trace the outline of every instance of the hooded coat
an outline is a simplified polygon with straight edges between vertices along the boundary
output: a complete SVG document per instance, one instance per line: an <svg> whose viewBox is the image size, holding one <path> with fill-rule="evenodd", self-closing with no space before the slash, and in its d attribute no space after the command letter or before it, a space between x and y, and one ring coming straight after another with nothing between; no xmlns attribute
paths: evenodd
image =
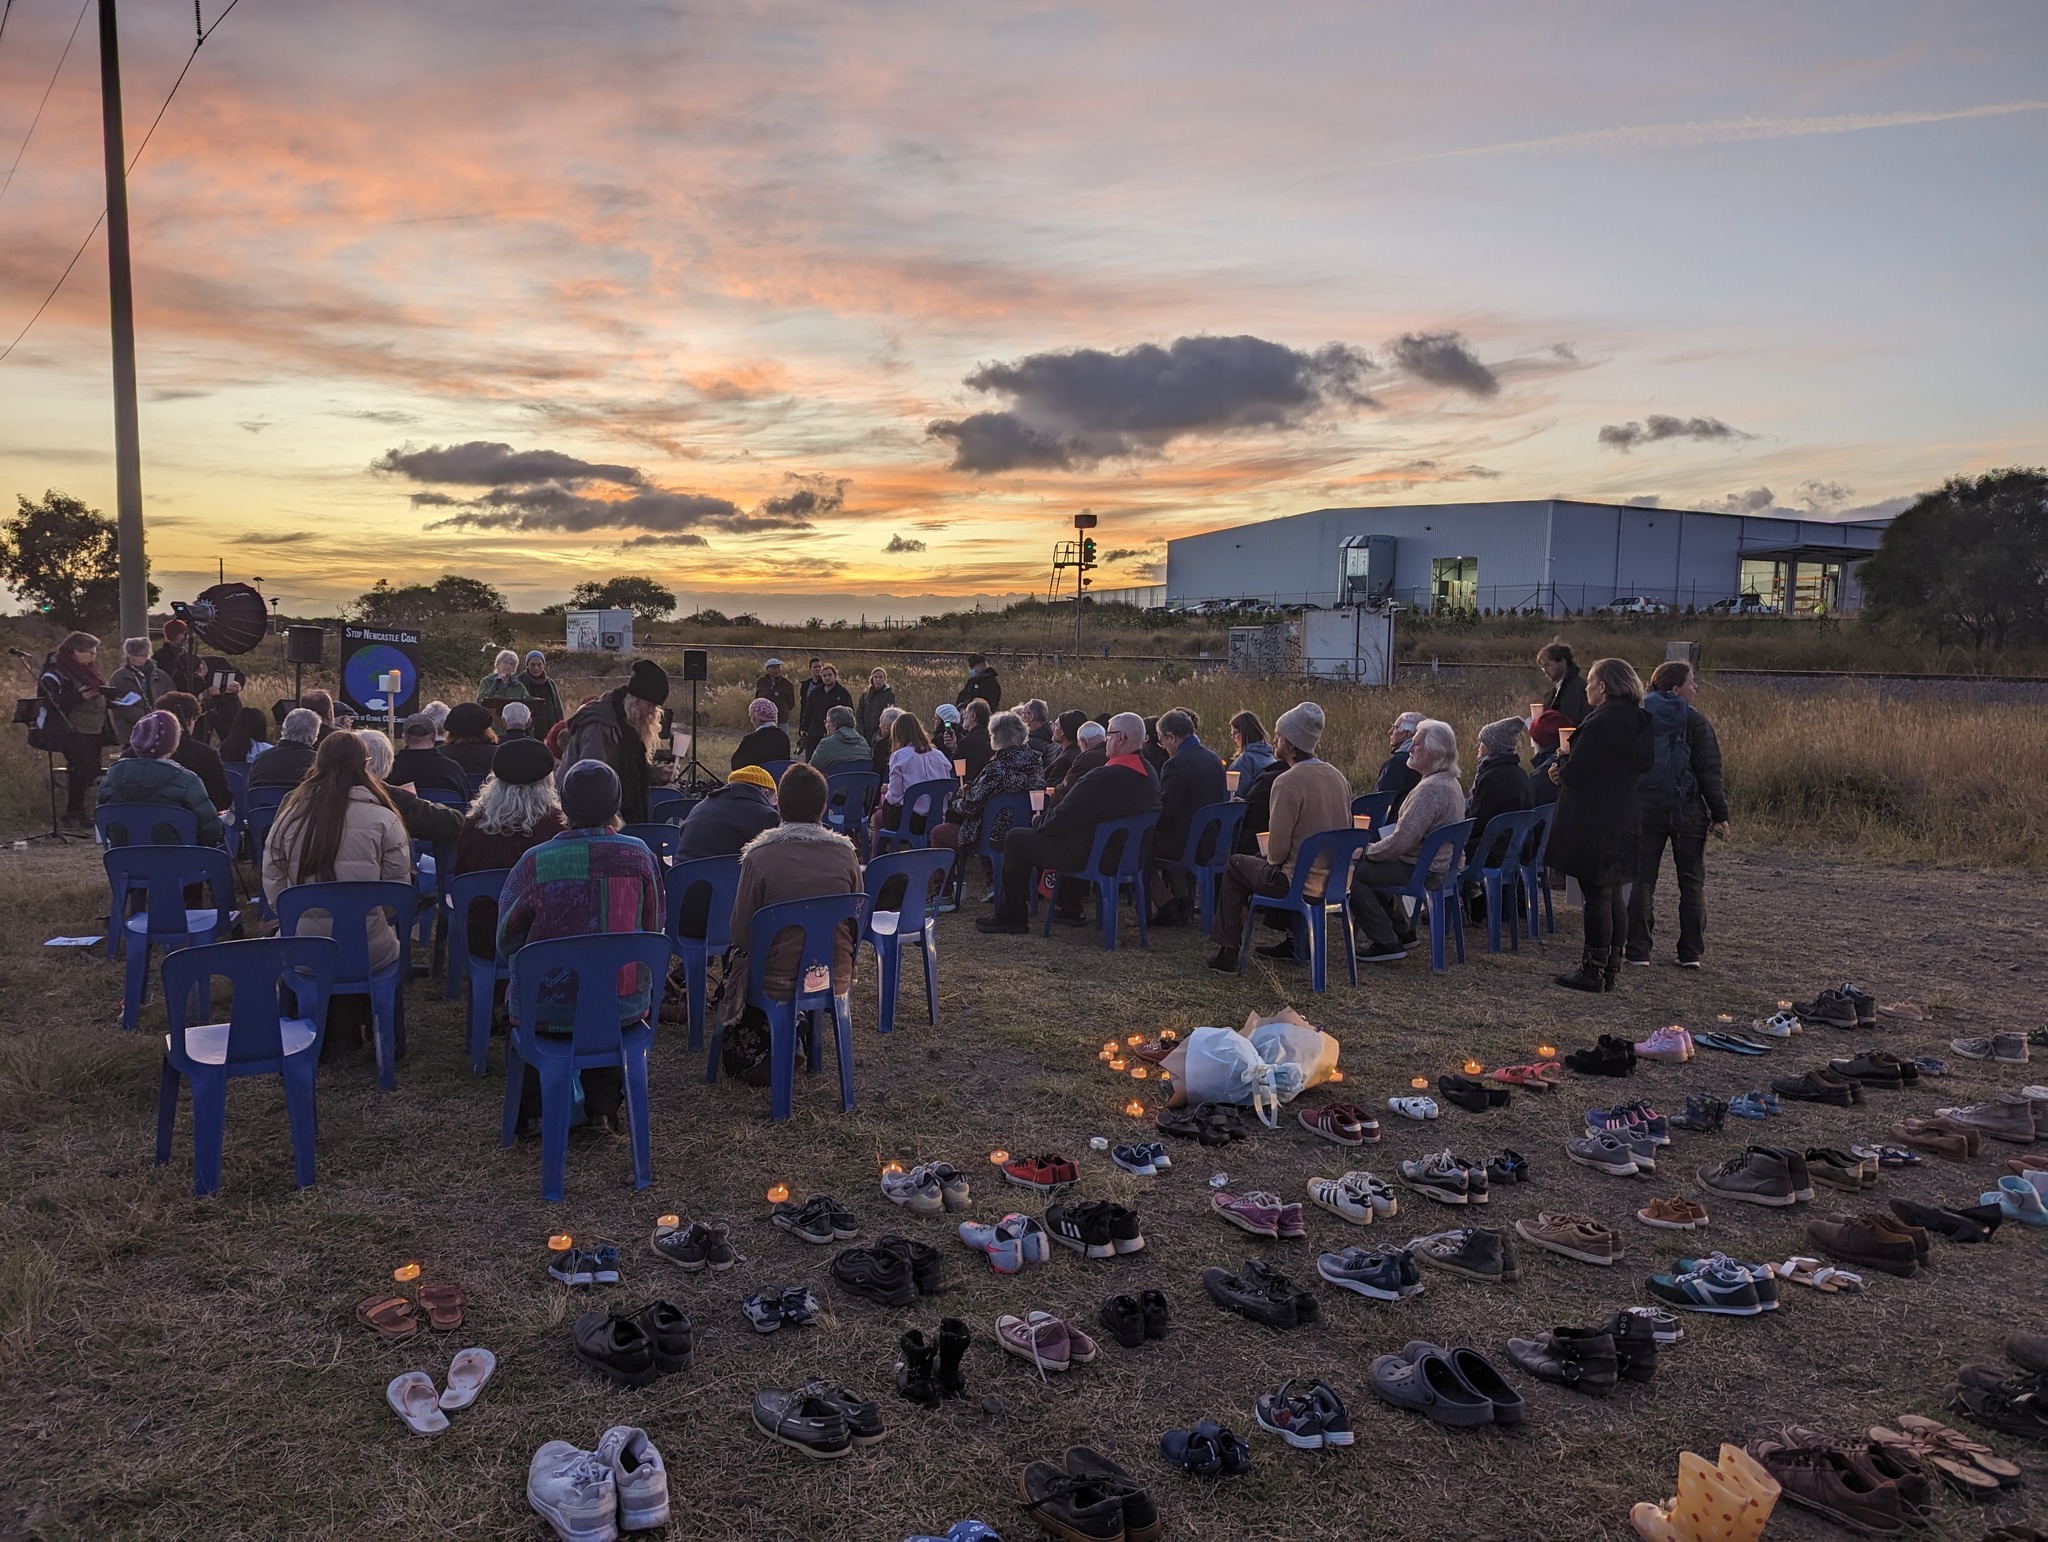
<svg viewBox="0 0 2048 1542"><path fill-rule="evenodd" d="M850 840L815 823L782 824L751 839L741 853L741 870L730 924L734 945L727 969L743 979L748 966L749 929L755 914L765 906L792 900L862 892L862 874ZM780 1001L794 994L801 944L798 933L787 932L772 943L764 969L764 981L770 994ZM835 995L850 991L855 975L857 928L849 921L835 937L832 987ZM734 1000L730 1011L736 1019L743 1003ZM735 990L720 999L741 998L745 992Z"/></svg>
<svg viewBox="0 0 2048 1542"><path fill-rule="evenodd" d="M627 824L647 821L648 763L644 743L626 720L624 704L629 688L622 684L580 708L568 721L557 772L558 790L570 769L581 759L597 759L610 766L619 777L621 788L620 819Z"/></svg>
<svg viewBox="0 0 2048 1542"><path fill-rule="evenodd" d="M1639 789L1643 826L1694 838L1705 837L1711 824L1726 822L1730 815L1722 780L1722 759L1717 736L1710 721L1683 698L1665 692L1650 692L1642 704L1651 719L1655 756L1652 769L1643 776Z"/></svg>

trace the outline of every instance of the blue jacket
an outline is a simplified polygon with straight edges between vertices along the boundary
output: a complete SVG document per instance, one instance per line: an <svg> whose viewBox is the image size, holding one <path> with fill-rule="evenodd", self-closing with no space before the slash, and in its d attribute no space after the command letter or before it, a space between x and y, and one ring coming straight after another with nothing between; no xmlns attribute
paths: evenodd
<svg viewBox="0 0 2048 1542"><path fill-rule="evenodd" d="M163 805L187 809L196 816L199 844L217 847L224 839L224 826L198 775L173 761L129 755L112 763L101 780L98 797L101 803L126 802Z"/></svg>
<svg viewBox="0 0 2048 1542"><path fill-rule="evenodd" d="M780 824L779 815L766 790L743 782L721 785L694 806L682 824L678 861L720 856L737 856L752 837Z"/></svg>
<svg viewBox="0 0 2048 1542"><path fill-rule="evenodd" d="M1235 797L1240 800L1244 798L1259 775L1275 759L1275 751L1270 743L1260 740L1246 746L1226 769L1238 772L1239 776Z"/></svg>

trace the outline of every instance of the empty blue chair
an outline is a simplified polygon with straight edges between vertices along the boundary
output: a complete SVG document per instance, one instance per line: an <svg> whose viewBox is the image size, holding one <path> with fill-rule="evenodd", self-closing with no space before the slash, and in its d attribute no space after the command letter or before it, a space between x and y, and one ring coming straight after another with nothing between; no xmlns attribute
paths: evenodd
<svg viewBox="0 0 2048 1542"><path fill-rule="evenodd" d="M1157 813L1098 823L1089 855L1080 870L1054 873L1056 877L1091 883L1096 891L1104 948L1113 951L1116 946L1118 909L1123 889L1128 886L1133 891L1141 948L1149 948L1147 901L1144 884L1146 847L1157 822ZM1043 935L1050 936L1054 906L1047 905Z"/></svg>
<svg viewBox="0 0 2048 1542"><path fill-rule="evenodd" d="M94 824L99 840L109 848L135 844L197 846L197 817L191 810L181 807L138 802L110 802L98 804L94 810Z"/></svg>
<svg viewBox="0 0 2048 1542"><path fill-rule="evenodd" d="M1460 882L1461 890L1482 889L1486 899L1488 950L1496 954L1501 951L1503 918L1506 922L1509 949L1518 952L1522 849L1534 815L1533 810L1496 814L1480 834L1476 851L1478 865L1464 867Z"/></svg>
<svg viewBox="0 0 2048 1542"><path fill-rule="evenodd" d="M215 943L187 948L165 958L163 972L170 1026L160 1075L155 1162L168 1164L181 1084L191 1088L194 1134L194 1192L203 1197L220 1188L227 1082L236 1077L277 1074L282 1081L293 1146L296 1184L302 1188L315 1184L316 1103L315 1079L330 990L340 951L331 938L276 938ZM188 1024L185 1001L196 992L210 1001L214 979L226 979L233 995L226 1023ZM299 1016L282 1017L279 1006L289 993L299 1003Z"/></svg>
<svg viewBox="0 0 2048 1542"><path fill-rule="evenodd" d="M1544 928L1553 933L1556 929L1551 889L1547 877L1547 845L1554 819L1554 805L1540 805L1532 811L1532 819L1524 838L1521 868L1521 883L1526 897L1528 933L1533 940L1540 941ZM1538 913L1539 898L1541 902L1543 926L1539 927Z"/></svg>
<svg viewBox="0 0 2048 1542"><path fill-rule="evenodd" d="M638 822L623 825L619 833L641 840L650 850L659 863L666 864L674 861L679 853L680 843L680 830L677 825L666 822Z"/></svg>
<svg viewBox="0 0 2048 1542"><path fill-rule="evenodd" d="M294 790L291 786L268 785L250 785L244 792L242 803L242 819L246 854L256 867L259 875L256 891L259 914L266 919L272 919L272 912L260 882L266 842L282 802Z"/></svg>
<svg viewBox="0 0 2048 1542"><path fill-rule="evenodd" d="M1380 892L1412 902L1417 922L1427 921L1431 936L1432 970L1440 972L1446 968L1445 931L1454 932L1458 962L1466 962L1462 905L1457 901L1464 849L1472 831L1473 821L1465 820L1438 828L1425 839L1416 856L1413 876L1401 887ZM1433 875L1430 871L1439 852L1449 848L1449 865L1443 873Z"/></svg>
<svg viewBox="0 0 2048 1542"><path fill-rule="evenodd" d="M117 931L122 935L126 966L121 1022L124 1029L134 1031L146 987L151 951L180 949L215 941L235 916L233 864L224 849L194 846L134 845L109 848L102 857L116 906L110 916L110 937ZM205 885L212 905L188 909L184 892L189 885ZM137 896L143 901L138 914L125 914Z"/></svg>
<svg viewBox="0 0 2048 1542"><path fill-rule="evenodd" d="M1191 824L1181 860L1160 860L1155 864L1163 871L1188 873L1196 887L1201 931L1205 936L1210 930L1218 883L1234 846L1236 835L1247 809L1241 801L1231 800L1197 809Z"/></svg>
<svg viewBox="0 0 2048 1542"><path fill-rule="evenodd" d="M854 1102L850 1005L847 994L834 994L829 982L821 989L806 992L803 982L815 967L830 970L835 954L835 938L840 927L852 921L857 927L868 904L865 894L823 896L768 905L755 912L749 928L746 1000L765 1014L771 1033L771 1119L780 1122L792 1113L796 1036L800 1021L806 1034L807 1063L814 1074L821 1069L816 1014L827 1011L833 1016L840 1073L842 1111L850 1111ZM800 932L801 942L791 999L779 1002L767 992L764 970L776 936L787 929ZM715 1024L708 1039L706 1082L716 1082L722 1046L722 1028Z"/></svg>
<svg viewBox="0 0 2048 1542"><path fill-rule="evenodd" d="M1393 794L1385 792L1370 792L1354 798L1351 804L1351 812L1354 818L1363 815L1369 816L1371 821L1370 828L1376 832L1387 823L1393 802Z"/></svg>
<svg viewBox="0 0 2048 1542"><path fill-rule="evenodd" d="M540 1084L542 1113L542 1197L549 1202L562 1201L575 1071L612 1067L622 1071L636 1190L652 1186L646 1055L659 1014L669 953L668 940L660 933L625 932L550 939L526 944L512 957L510 979L515 1021L509 1040L500 1148L514 1145L525 1065L533 1064ZM551 989L565 976L572 980L575 998L573 1028L570 1034L536 1032L543 982ZM647 1018L629 1025L620 1024L617 985L622 969L647 970L652 986Z"/></svg>
<svg viewBox="0 0 2048 1542"><path fill-rule="evenodd" d="M793 759L778 759L760 763L760 768L765 772L779 785L782 777L792 765L797 762Z"/></svg>
<svg viewBox="0 0 2048 1542"><path fill-rule="evenodd" d="M956 855L943 847L878 856L866 866L863 884L869 907L862 925L861 940L875 948L879 978L878 1033L893 1033L903 951L907 944L918 949L924 969L929 1022L937 1025L936 928L939 900ZM876 928L876 916L888 914L876 909L888 882L900 878L905 886L893 926L881 931Z"/></svg>
<svg viewBox="0 0 2048 1542"><path fill-rule="evenodd" d="M499 963L494 951L479 955L469 947L469 918L472 905L480 901L496 902L511 869L484 869L456 875L446 885L444 902L447 910L449 999L454 997L458 956L462 962L462 975L467 989L467 1041L474 1075L485 1074L496 982L509 978L509 969Z"/></svg>
<svg viewBox="0 0 2048 1542"><path fill-rule="evenodd" d="M871 771L849 770L834 770L827 775L827 801L823 816L825 826L847 837L855 844L857 854L865 855L868 816L880 788L881 778Z"/></svg>
<svg viewBox="0 0 2048 1542"><path fill-rule="evenodd" d="M958 788L957 780L949 776L907 785L898 828L894 830L884 828L876 834L875 849L878 853L897 848L916 850L929 849L929 830L943 820L948 800ZM922 819L922 828L913 830L912 825Z"/></svg>
<svg viewBox="0 0 2048 1542"><path fill-rule="evenodd" d="M1292 856L1293 877L1286 895L1275 897L1251 895L1239 948L1239 974L1244 972L1251 944L1252 929L1260 909L1291 914L1305 935L1312 989L1318 993L1327 989L1328 923L1333 914L1337 917L1346 955L1348 977L1354 988L1358 982L1355 942L1350 922L1349 887L1356 862L1375 836L1363 830L1326 831L1306 838ZM1309 898L1306 893L1307 883L1319 867L1324 873L1320 898Z"/></svg>
<svg viewBox="0 0 2048 1542"><path fill-rule="evenodd" d="M652 822L666 822L680 824L696 801L689 798L681 790L671 787L657 787L648 789L647 798L648 819Z"/></svg>
<svg viewBox="0 0 2048 1542"><path fill-rule="evenodd" d="M378 1086L385 1091L395 1089L395 1059L404 1050L403 983L411 968L407 940L419 898L412 884L394 881L345 881L295 884L278 894L277 909L281 935L297 936L302 918L309 913L327 913L340 954L332 986L333 995L362 994L370 999L376 1052ZM380 969L371 967L366 923L372 911L389 911L399 950L396 958Z"/></svg>
<svg viewBox="0 0 2048 1542"><path fill-rule="evenodd" d="M708 990L708 961L711 956L723 956L731 946L730 921L739 878L740 860L735 854L677 862L664 876L668 930L672 952L684 964L690 1051L702 1049ZM705 932L701 938L682 935L680 924L687 897L702 889L706 903Z"/></svg>
<svg viewBox="0 0 2048 1542"><path fill-rule="evenodd" d="M979 856L989 862L991 886L1000 893L1003 856L1001 847L992 844L993 834L1001 822L998 815L1007 812L1011 819L1003 825L1006 840L1009 831L1030 827L1034 814L1031 793L992 794L983 808L975 845L958 851L953 877L956 904L962 898L970 857Z"/></svg>

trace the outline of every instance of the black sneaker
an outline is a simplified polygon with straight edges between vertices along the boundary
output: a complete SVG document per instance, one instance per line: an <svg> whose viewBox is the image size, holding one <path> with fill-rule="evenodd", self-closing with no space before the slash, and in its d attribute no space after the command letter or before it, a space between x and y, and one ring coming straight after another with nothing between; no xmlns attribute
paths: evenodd
<svg viewBox="0 0 2048 1542"><path fill-rule="evenodd" d="M1095 1484L1103 1492L1119 1499L1123 1506L1124 1535L1131 1542L1142 1542L1160 1537L1165 1529L1156 1506L1141 1483L1113 1460L1092 1448L1077 1446L1066 1451L1065 1464L1068 1474Z"/></svg>
<svg viewBox="0 0 2048 1542"><path fill-rule="evenodd" d="M1438 1078L1437 1085L1440 1095L1447 1101L1469 1112L1485 1113L1491 1105L1487 1087L1475 1079L1460 1075L1443 1075Z"/></svg>
<svg viewBox="0 0 2048 1542"><path fill-rule="evenodd" d="M1356 954L1360 963L1389 964L1405 960L1408 953L1407 947L1396 945L1374 945Z"/></svg>
<svg viewBox="0 0 2048 1542"><path fill-rule="evenodd" d="M1248 1259L1240 1269L1240 1278L1247 1284L1265 1291L1275 1301L1285 1300L1294 1307L1298 1324L1307 1325L1320 1319L1319 1301L1313 1293L1297 1286L1285 1275L1261 1259Z"/></svg>
<svg viewBox="0 0 2048 1542"><path fill-rule="evenodd" d="M978 931L991 934L1018 935L1028 935L1031 929L1027 920L1005 920L990 916L976 918L974 924Z"/></svg>
<svg viewBox="0 0 2048 1542"><path fill-rule="evenodd" d="M658 1372L668 1374L690 1369L693 1363L693 1339L691 1322L678 1306L666 1300L656 1299L643 1306L632 1318L645 1335L651 1347L653 1362Z"/></svg>
<svg viewBox="0 0 2048 1542"><path fill-rule="evenodd" d="M1048 1207L1044 1217L1045 1231L1055 1241L1090 1258L1113 1257L1116 1250L1110 1236L1110 1215L1102 1202L1085 1200L1073 1203L1056 1203Z"/></svg>
<svg viewBox="0 0 2048 1542"><path fill-rule="evenodd" d="M837 1236L833 1218L819 1195L801 1203L783 1201L775 1206L771 1219L776 1226L814 1245L829 1245Z"/></svg>
<svg viewBox="0 0 2048 1542"><path fill-rule="evenodd" d="M807 1386L790 1390L764 1389L756 1395L753 1408L753 1422L763 1433L814 1458L836 1458L849 1454L853 1443L843 1412Z"/></svg>
<svg viewBox="0 0 2048 1542"><path fill-rule="evenodd" d="M1143 1250L1145 1245L1137 1211L1114 1202L1109 1202L1105 1205L1109 1237L1114 1252L1120 1255L1132 1254Z"/></svg>
<svg viewBox="0 0 2048 1542"><path fill-rule="evenodd" d="M916 1292L923 1294L936 1294L942 1287L943 1267L939 1252L930 1244L896 1235L886 1235L876 1240L875 1251L893 1255L900 1259L909 1272Z"/></svg>
<svg viewBox="0 0 2048 1542"><path fill-rule="evenodd" d="M849 1248L836 1255L832 1267L833 1278L850 1293L886 1306L899 1308L916 1304L918 1291L909 1263L900 1255L877 1246L873 1248Z"/></svg>
<svg viewBox="0 0 2048 1542"><path fill-rule="evenodd" d="M1144 1311L1136 1297L1126 1294L1108 1296L1101 1304L1098 1316L1100 1323L1121 1346L1127 1348L1141 1347L1146 1339Z"/></svg>
<svg viewBox="0 0 2048 1542"><path fill-rule="evenodd" d="M782 1321L795 1326L808 1325L815 1320L818 1308L816 1298L806 1286L785 1287L780 1296L780 1309Z"/></svg>
<svg viewBox="0 0 2048 1542"><path fill-rule="evenodd" d="M1144 1318L1145 1334L1148 1339L1163 1339L1168 1335L1171 1319L1170 1307L1163 1293L1155 1289L1147 1289L1138 1295Z"/></svg>
<svg viewBox="0 0 2048 1542"><path fill-rule="evenodd" d="M1289 1298L1274 1299L1262 1286L1251 1283L1218 1267L1209 1267L1203 1274L1204 1288L1220 1308L1240 1314L1270 1327L1285 1329L1299 1326L1296 1304Z"/></svg>
<svg viewBox="0 0 2048 1542"><path fill-rule="evenodd" d="M782 1293L772 1287L754 1293L741 1303L741 1310L747 1317L757 1333L764 1335L778 1331L783 1324Z"/></svg>
<svg viewBox="0 0 2048 1542"><path fill-rule="evenodd" d="M1595 1046L1570 1052L1565 1058L1565 1064L1570 1069L1583 1074L1617 1077L1629 1075L1634 1071L1636 1057L1633 1043L1603 1033Z"/></svg>
<svg viewBox="0 0 2048 1542"><path fill-rule="evenodd" d="M879 1405L847 1388L831 1386L821 1380L813 1380L796 1389L797 1395L815 1399L836 1410L844 1420L849 1437L855 1444L870 1445L883 1440L885 1431Z"/></svg>
<svg viewBox="0 0 2048 1542"><path fill-rule="evenodd" d="M573 1325L572 1342L575 1357L621 1386L638 1387L652 1383L658 1374L652 1345L644 1329L632 1319L591 1311L578 1317Z"/></svg>
<svg viewBox="0 0 2048 1542"><path fill-rule="evenodd" d="M657 1226L650 1240L650 1249L657 1256L691 1273L701 1272L706 1266L708 1254L708 1229L700 1223L693 1222L685 1226Z"/></svg>

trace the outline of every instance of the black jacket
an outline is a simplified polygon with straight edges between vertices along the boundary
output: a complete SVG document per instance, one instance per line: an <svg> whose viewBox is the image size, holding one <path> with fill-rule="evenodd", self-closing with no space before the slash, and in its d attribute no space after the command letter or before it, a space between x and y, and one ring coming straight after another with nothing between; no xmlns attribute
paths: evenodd
<svg viewBox="0 0 2048 1542"><path fill-rule="evenodd" d="M1040 865L1066 871L1077 871L1088 858L1098 824L1158 812L1160 805L1159 791L1151 775L1124 766L1104 764L1084 775L1048 814L1037 828L1039 843L1033 860Z"/></svg>
<svg viewBox="0 0 2048 1542"><path fill-rule="evenodd" d="M1277 757L1262 768L1242 797L1247 809L1239 825L1233 849L1234 854L1255 855L1258 851L1257 836L1270 830L1270 807L1273 788L1278 779L1290 766Z"/></svg>
<svg viewBox="0 0 2048 1542"><path fill-rule="evenodd" d="M843 683L822 684L806 681L800 723L800 738L806 752L827 737L826 714L833 706L844 706L850 709L854 706L853 698Z"/></svg>
<svg viewBox="0 0 2048 1542"><path fill-rule="evenodd" d="M250 764L247 782L248 786L296 786L310 770L315 754L314 746L287 740L277 743L256 757Z"/></svg>
<svg viewBox="0 0 2048 1542"><path fill-rule="evenodd" d="M1651 717L1655 757L1651 770L1643 776L1639 792L1645 829L1666 829L1688 837L1705 837L1710 824L1729 819L1717 734L1706 717L1678 696L1654 691L1645 698L1644 707Z"/></svg>
<svg viewBox="0 0 2048 1542"><path fill-rule="evenodd" d="M1554 806L1557 801L1559 789L1548 777L1548 768L1556 759L1555 747L1538 751L1533 755L1527 776L1532 798L1532 807Z"/></svg>
<svg viewBox="0 0 2048 1542"><path fill-rule="evenodd" d="M749 766L764 766L771 762L789 760L793 758L789 735L780 727L769 723L755 729L744 737L734 751L731 760L731 769L736 770Z"/></svg>
<svg viewBox="0 0 2048 1542"><path fill-rule="evenodd" d="M885 686L878 689L870 685L855 702L856 726L864 737L872 743L881 737L880 718L887 708L896 704L895 692L892 687Z"/></svg>
<svg viewBox="0 0 2048 1542"><path fill-rule="evenodd" d="M221 757L215 749L188 735L182 737L170 758L198 776L215 808L224 811L233 805L232 793L225 776Z"/></svg>
<svg viewBox="0 0 2048 1542"><path fill-rule="evenodd" d="M1390 822L1409 792L1420 782L1421 777L1410 765L1411 741L1392 753L1382 765L1373 790L1393 794L1388 817Z"/></svg>
<svg viewBox="0 0 2048 1542"><path fill-rule="evenodd" d="M741 781L717 787L694 806L682 824L678 860L691 860L719 856L737 856L752 837L780 823L779 816L767 790Z"/></svg>
<svg viewBox="0 0 2048 1542"><path fill-rule="evenodd" d="M1545 707L1560 712L1571 724L1578 725L1584 721L1589 711L1584 677L1577 664L1567 666L1566 674L1551 690L1545 699Z"/></svg>
<svg viewBox="0 0 2048 1542"><path fill-rule="evenodd" d="M994 755L994 751L990 734L985 726L963 730L960 740L959 758L965 760L969 784L975 780Z"/></svg>
<svg viewBox="0 0 2048 1542"><path fill-rule="evenodd" d="M441 753L458 764L470 776L483 776L490 773L497 748L496 744L485 742L451 743L441 747Z"/></svg>
<svg viewBox="0 0 2048 1542"><path fill-rule="evenodd" d="M957 695L954 705L964 710L969 700L980 699L987 702L991 716L1001 708L1001 686L996 672L993 666L984 665L978 672L971 674Z"/></svg>
<svg viewBox="0 0 2048 1542"><path fill-rule="evenodd" d="M543 739L564 714L557 683L545 674L537 682L523 667L516 679L525 687L527 694L526 702L531 714L530 732L533 737Z"/></svg>
<svg viewBox="0 0 2048 1542"><path fill-rule="evenodd" d="M1547 856L1548 864L1587 885L1608 886L1634 881L1641 824L1638 788L1642 775L1652 767L1654 747L1650 716L1639 707L1615 699L1588 713L1560 762L1560 789Z"/></svg>
<svg viewBox="0 0 2048 1542"><path fill-rule="evenodd" d="M1189 737L1170 756L1160 777L1160 818L1154 840L1154 856L1162 860L1180 860L1196 814L1205 807L1229 800L1223 762L1197 738Z"/></svg>
<svg viewBox="0 0 2048 1542"><path fill-rule="evenodd" d="M396 752L390 774L384 779L391 785L410 785L419 793L432 789L452 792L467 801L470 795L467 773L461 765L437 748L407 747ZM257 761L259 767L267 755Z"/></svg>
<svg viewBox="0 0 2048 1542"><path fill-rule="evenodd" d="M1479 851L1480 837L1488 823L1499 814L1525 811L1533 807L1530 777L1522 770L1517 753L1483 757L1479 764L1467 806L1467 817L1473 821L1473 830L1466 849L1466 862L1470 864L1490 862L1498 857L1498 851Z"/></svg>

